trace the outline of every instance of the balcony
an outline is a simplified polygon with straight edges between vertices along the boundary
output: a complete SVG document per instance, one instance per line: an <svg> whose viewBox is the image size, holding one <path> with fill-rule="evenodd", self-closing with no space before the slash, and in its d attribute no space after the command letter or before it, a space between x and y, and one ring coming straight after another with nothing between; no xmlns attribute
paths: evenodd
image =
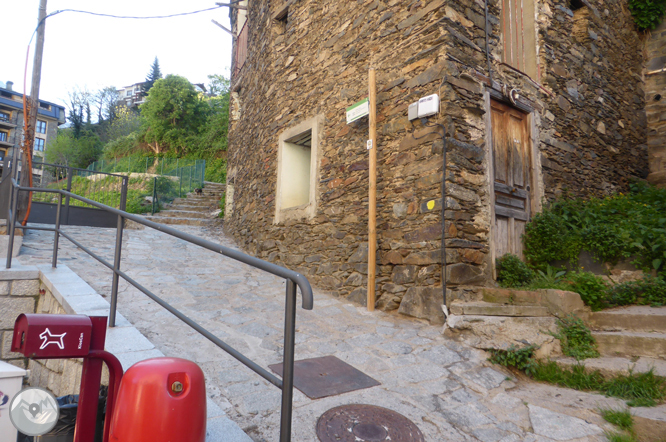
<svg viewBox="0 0 666 442"><path fill-rule="evenodd" d="M9 135L8 136L6 132L0 132L0 149L2 149L12 147L15 145L16 138L16 134Z"/></svg>
<svg viewBox="0 0 666 442"><path fill-rule="evenodd" d="M9 117L4 113L0 112L0 128L11 129L17 128L17 124L18 114L12 118L13 117Z"/></svg>

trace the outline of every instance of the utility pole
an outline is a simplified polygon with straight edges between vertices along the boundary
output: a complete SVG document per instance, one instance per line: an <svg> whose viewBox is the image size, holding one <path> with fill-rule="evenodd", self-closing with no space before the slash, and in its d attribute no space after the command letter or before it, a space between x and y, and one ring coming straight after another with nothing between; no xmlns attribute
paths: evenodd
<svg viewBox="0 0 666 442"><path fill-rule="evenodd" d="M45 20L46 16L47 0L40 0L38 16L37 39L33 63L33 68L31 84L30 102L28 108L28 115L24 115L24 119L28 119L25 127L23 145L23 155L21 163L21 169L20 186L27 187L31 185L32 177L32 160L35 130L37 117L37 113L39 108L39 96L44 42L45 36ZM19 193L18 212L19 216L17 220L22 221L25 217L28 207L29 199L31 195L25 192Z"/></svg>

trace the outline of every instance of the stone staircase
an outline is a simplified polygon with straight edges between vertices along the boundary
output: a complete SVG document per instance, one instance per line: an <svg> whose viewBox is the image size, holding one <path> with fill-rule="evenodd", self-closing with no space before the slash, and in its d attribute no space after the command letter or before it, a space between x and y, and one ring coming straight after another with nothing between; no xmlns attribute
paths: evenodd
<svg viewBox="0 0 666 442"><path fill-rule="evenodd" d="M630 369L636 373L645 372L652 368L655 374L666 377L666 307L630 306L590 313L587 322L598 345L598 351L602 357L583 361L586 367L599 370L606 373L627 373ZM569 358L563 358L558 360L562 364L570 365L576 362Z"/></svg>
<svg viewBox="0 0 666 442"><path fill-rule="evenodd" d="M189 193L186 198L177 198L163 210L152 216L145 216L146 219L163 224L200 226L209 225L214 218L212 213L219 209L220 198L224 194L226 186L219 183L205 182L205 186L201 195L193 193Z"/></svg>
<svg viewBox="0 0 666 442"><path fill-rule="evenodd" d="M478 288L470 291L471 295L466 299L453 300L449 306L449 316L447 320L447 326L450 331L467 344L481 349L498 348L506 349L512 345L518 347L533 345L540 347L537 353L538 357L549 357L559 354L559 342L551 335L557 332L557 318L570 314L585 315L589 313L589 309L584 305L578 294L559 290L546 290L530 291L494 288Z"/></svg>
<svg viewBox="0 0 666 442"><path fill-rule="evenodd" d="M469 299L452 301L449 307L448 328L467 344L484 349L495 348L522 347L526 345L535 345L541 347L537 353L538 357L551 357L564 366L578 363L572 358L560 357L559 343L551 334L557 331L557 319L570 314L580 317L588 324L597 343L600 357L595 359L585 359L584 366L609 374L626 374L631 370L636 373L645 372L652 368L657 375L666 377L666 307L630 306L595 312L591 312L576 293L557 290L524 291L511 289L479 288Z"/></svg>

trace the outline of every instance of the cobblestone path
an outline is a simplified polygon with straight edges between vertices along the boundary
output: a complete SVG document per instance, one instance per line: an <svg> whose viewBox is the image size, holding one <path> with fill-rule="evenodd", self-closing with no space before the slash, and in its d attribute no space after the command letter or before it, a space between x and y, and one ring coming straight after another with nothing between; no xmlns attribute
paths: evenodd
<svg viewBox="0 0 666 442"><path fill-rule="evenodd" d="M380 386L313 401L296 390L294 399L293 442L316 441L315 424L323 412L340 404L363 403L386 407L403 414L417 424L428 441L602 441L605 424L593 410L599 407L620 407L622 403L614 399L517 380L487 362L483 352L465 347L442 335L441 329L417 320L381 312L368 313L362 308L316 290L314 311L297 310L296 359L334 355L381 382ZM125 230L122 269L160 296L262 366L281 362L285 287L283 280L153 230ZM242 429L256 441L276 441L279 430L280 391L179 321L143 294L121 281L118 310L166 355L194 360L203 368L207 378L207 387L213 398ZM110 293L112 272L62 238L59 263L66 264L106 298ZM66 227L79 241L112 262L116 230L75 227ZM25 264L49 263L53 240L53 233L30 231L25 237L19 260ZM234 248L233 242L218 231L200 227L182 227L185 231Z"/></svg>

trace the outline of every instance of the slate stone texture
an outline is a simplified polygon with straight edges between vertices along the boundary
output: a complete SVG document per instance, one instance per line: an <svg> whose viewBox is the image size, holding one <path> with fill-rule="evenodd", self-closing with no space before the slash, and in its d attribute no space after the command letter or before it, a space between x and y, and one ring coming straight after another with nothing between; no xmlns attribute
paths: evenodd
<svg viewBox="0 0 666 442"><path fill-rule="evenodd" d="M247 60L239 71L233 69L228 158L228 184L234 198L228 201L224 228L246 252L302 272L317 287L362 304L366 298L367 264L358 258L367 254L368 186L367 119L347 126L344 109L368 96L368 68L375 67L377 75L377 176L377 306L441 323L440 298L443 272L439 250L445 233L448 283L454 296L465 287L487 285L492 279L490 169L487 140L487 102L483 94L489 89L483 2L469 0L371 1L303 0L290 3L286 22L270 18L284 3L260 0L249 2ZM566 0L536 1L537 78L532 79L502 63L501 1L489 1L488 29L493 89L500 94L517 89L520 103L532 107L536 202L568 194L588 197L626 189L631 179L647 177L648 165L642 44L627 8L621 2L589 1L583 11L571 11ZM323 117L317 151L315 216L275 223L279 137L285 131L317 116ZM407 107L419 98L439 93L442 111L425 126L418 120L408 122ZM443 128L447 136L445 222L442 226ZM414 287L434 290L415 292Z"/></svg>

